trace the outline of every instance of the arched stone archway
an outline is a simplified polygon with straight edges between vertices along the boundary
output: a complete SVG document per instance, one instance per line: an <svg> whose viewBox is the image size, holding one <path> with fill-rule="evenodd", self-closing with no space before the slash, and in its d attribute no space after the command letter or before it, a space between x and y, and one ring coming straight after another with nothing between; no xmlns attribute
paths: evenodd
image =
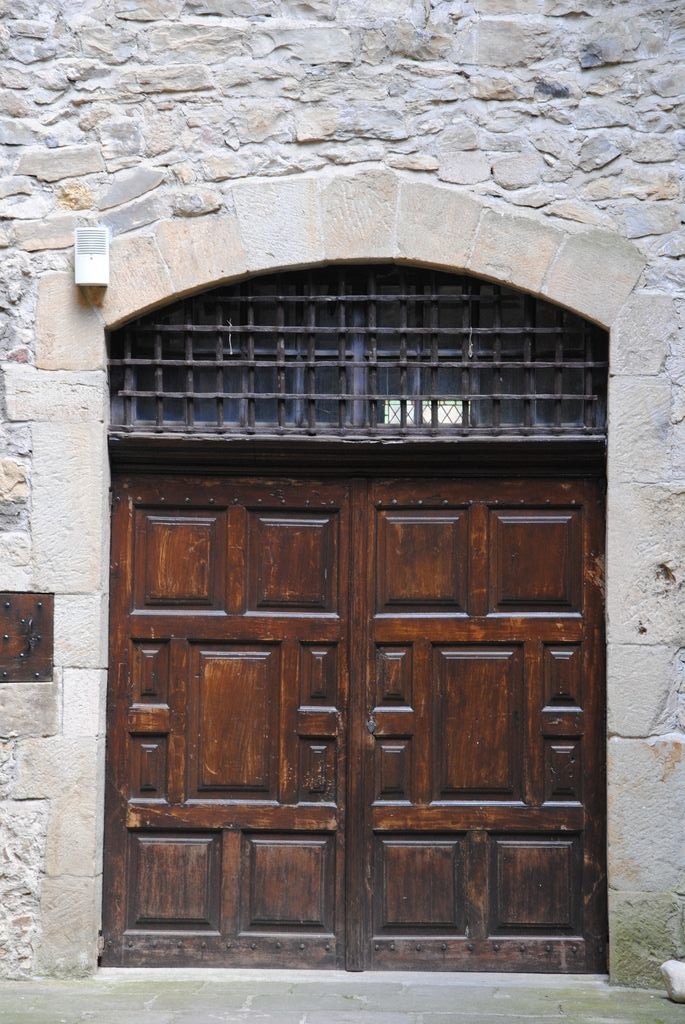
<svg viewBox="0 0 685 1024"><path fill-rule="evenodd" d="M88 608L88 635L100 648L92 663L106 666L106 642L101 603L106 592L107 513L105 331L146 310L218 283L278 268L292 268L336 261L406 261L448 270L465 270L548 298L610 329L612 378L610 395L609 491L607 604L610 627L609 716L612 723L612 694L621 705L621 671L632 643L635 608L625 609L625 587L635 588L637 575L626 572L642 513L626 518L625 500L638 500L638 486L662 479L663 435L670 418L670 388L655 376L664 356L665 325L672 314L672 300L666 295L636 290L645 262L635 246L614 233L572 225L549 224L542 215L501 212L501 204L463 189L377 168L239 182L226 190L226 213L193 219L161 221L136 235L115 239L112 245L112 284L107 290L76 289L71 272L49 272L41 279L38 298L36 366L11 366L6 375L8 418L34 421L34 587L55 591L65 623ZM44 895L44 969L83 969L85 958L60 937L51 944L49 934L59 929L60 908L68 891L90 909L98 904L100 809L94 821L84 821L81 833L93 875L59 888L57 874L50 872ZM626 919L624 889L650 890L647 880L632 881L641 848L631 841L619 792L624 762L616 762L618 812L609 821L615 851L608 866L617 878L616 904L622 925ZM98 727L94 725L93 788L98 790ZM89 909L85 928L95 944L97 913ZM53 824L49 847L60 843Z"/></svg>

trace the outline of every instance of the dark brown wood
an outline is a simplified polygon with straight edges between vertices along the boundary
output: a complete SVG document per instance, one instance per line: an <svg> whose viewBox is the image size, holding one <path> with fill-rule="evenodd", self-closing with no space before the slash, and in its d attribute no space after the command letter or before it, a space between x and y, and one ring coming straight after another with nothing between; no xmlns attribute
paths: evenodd
<svg viewBox="0 0 685 1024"><path fill-rule="evenodd" d="M0 592L0 682L44 681L52 679L53 668L54 595L45 593Z"/></svg>
<svg viewBox="0 0 685 1024"><path fill-rule="evenodd" d="M590 479L406 477L256 477L160 475L117 477L114 488L105 888L105 964L116 965L206 964L461 970L596 971L605 967L602 561L602 483Z"/></svg>

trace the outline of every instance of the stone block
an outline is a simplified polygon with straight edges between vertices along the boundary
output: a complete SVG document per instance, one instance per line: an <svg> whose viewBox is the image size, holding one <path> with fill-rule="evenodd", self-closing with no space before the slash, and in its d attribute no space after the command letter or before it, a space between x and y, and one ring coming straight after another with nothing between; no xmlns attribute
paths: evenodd
<svg viewBox="0 0 685 1024"><path fill-rule="evenodd" d="M466 268L482 209L478 201L455 190L416 182L402 181L400 189L398 219L398 252L403 258L454 269Z"/></svg>
<svg viewBox="0 0 685 1024"><path fill-rule="evenodd" d="M125 170L111 177L109 182L98 198L97 205L100 210L108 209L129 202L154 189L163 181L165 176L164 172L158 168L142 165L129 170Z"/></svg>
<svg viewBox="0 0 685 1024"><path fill-rule="evenodd" d="M610 961L610 979L615 984L633 987L658 987L661 981L660 966L663 961L670 958L681 957L685 954L685 938L683 924L685 913L685 898L671 893L643 892L610 892L609 907Z"/></svg>
<svg viewBox="0 0 685 1024"><path fill-rule="evenodd" d="M487 180L491 177L492 160L480 152L454 150L450 152L446 151L441 152L438 173L438 179L457 184L473 184Z"/></svg>
<svg viewBox="0 0 685 1024"><path fill-rule="evenodd" d="M623 219L625 233L628 238L637 238L665 234L679 229L681 221L681 212L679 204L662 202L638 202L627 207L624 212Z"/></svg>
<svg viewBox="0 0 685 1024"><path fill-rule="evenodd" d="M42 923L41 939L36 952L36 970L49 975L75 977L92 975L97 967L97 937L100 917L99 898L100 888L98 878L74 877L59 877L46 877L43 882L41 903Z"/></svg>
<svg viewBox="0 0 685 1024"><path fill-rule="evenodd" d="M322 181L320 198L324 237L325 257L330 260L343 259L392 259L397 253L397 221L398 177L392 172L374 170L358 174L339 176L328 182Z"/></svg>
<svg viewBox="0 0 685 1024"><path fill-rule="evenodd" d="M564 238L563 234L556 229L523 216L509 216L487 209L481 219L468 267L472 273L484 276L534 292L539 292L546 273Z"/></svg>
<svg viewBox="0 0 685 1024"><path fill-rule="evenodd" d="M543 285L542 293L554 301L566 306L604 326L610 326L636 284L645 266L645 259L633 244L616 235L597 230L567 237L552 266Z"/></svg>
<svg viewBox="0 0 685 1024"><path fill-rule="evenodd" d="M75 793L84 786L88 791L97 789L101 771L99 762L101 745L95 738L51 736L46 738L27 738L19 745L17 756L17 774L14 797L19 800L55 799L68 790ZM87 795L84 790L83 797Z"/></svg>
<svg viewBox="0 0 685 1024"><path fill-rule="evenodd" d="M663 369L670 345L675 342L677 331L676 307L672 296L655 292L639 292L630 296L614 320L611 330L610 372L614 375L658 375Z"/></svg>
<svg viewBox="0 0 685 1024"><path fill-rule="evenodd" d="M612 889L630 891L681 891L685 880L685 736L679 732L646 739L611 738L608 745L609 806L608 811L608 839L610 882Z"/></svg>
<svg viewBox="0 0 685 1024"><path fill-rule="evenodd" d="M59 249L72 248L74 241L74 230L78 223L77 217L73 215L52 216L41 220L25 221L18 221L13 224L12 231L16 245L27 252L35 252L48 249Z"/></svg>
<svg viewBox="0 0 685 1024"><path fill-rule="evenodd" d="M107 680L107 674L105 670L65 668L62 677L62 729L64 737L95 737L104 735L105 727L105 707Z"/></svg>
<svg viewBox="0 0 685 1024"><path fill-rule="evenodd" d="M114 8L116 17L123 20L139 21L172 20L177 17L183 6L183 0L116 0Z"/></svg>
<svg viewBox="0 0 685 1024"><path fill-rule="evenodd" d="M235 24L207 23L186 20L174 23L168 22L150 30L147 39L152 63L182 63L194 61L203 66L227 62L242 55L244 51L244 30Z"/></svg>
<svg viewBox="0 0 685 1024"><path fill-rule="evenodd" d="M19 978L28 976L35 969L34 954L40 935L40 905L48 812L47 801L0 802L0 835L2 839L2 869L0 876L0 972L4 978Z"/></svg>
<svg viewBox="0 0 685 1024"><path fill-rule="evenodd" d="M194 92L214 89L214 81L207 67L199 63L194 64L173 64L158 66L148 66L125 73L121 78L121 86L124 92L135 94L154 94Z"/></svg>
<svg viewBox="0 0 685 1024"><path fill-rule="evenodd" d="M10 531L0 534L0 564L22 567L30 564L31 554L31 542L29 533L21 531Z"/></svg>
<svg viewBox="0 0 685 1024"><path fill-rule="evenodd" d="M168 203L158 195L150 194L123 206L107 211L102 218L102 223L108 226L113 237L117 237L155 222L168 215Z"/></svg>
<svg viewBox="0 0 685 1024"><path fill-rule="evenodd" d="M149 237L116 238L111 247L111 282L109 288L88 288L88 294L90 299L99 310L108 327L116 326L120 322L173 298L174 290L170 275L153 238Z"/></svg>
<svg viewBox="0 0 685 1024"><path fill-rule="evenodd" d="M676 691L678 684L678 674L671 647L663 645L652 646L642 645L618 645L610 644L607 651L607 690L608 734L624 737L646 737L671 730L675 724L677 712L676 701Z"/></svg>
<svg viewBox="0 0 685 1024"><path fill-rule="evenodd" d="M681 528L685 518L685 486L671 485L638 484L612 485L610 480L608 496L607 565L607 630L609 644L667 645L674 650L685 645L685 619L682 613L683 572L682 567L685 563L685 534Z"/></svg>
<svg viewBox="0 0 685 1024"><path fill-rule="evenodd" d="M244 274L248 268L236 216L232 215L205 217L190 221L165 221L158 225L156 232L157 245L168 267L176 294L210 287L224 280Z"/></svg>
<svg viewBox="0 0 685 1024"><path fill-rule="evenodd" d="M470 38L465 43L464 57L467 63L482 67L486 66L506 68L529 65L541 58L548 44L549 34L538 21L519 20L510 18L486 18L480 19Z"/></svg>
<svg viewBox="0 0 685 1024"><path fill-rule="evenodd" d="M81 775L68 776L61 790L51 798L45 857L46 876L94 877L100 869L101 853L103 774L99 749L95 762L86 764Z"/></svg>
<svg viewBox="0 0 685 1024"><path fill-rule="evenodd" d="M505 156L494 161L492 168L492 174L495 181L507 190L523 188L538 183L542 180L545 169L544 161L536 154L519 153Z"/></svg>
<svg viewBox="0 0 685 1024"><path fill-rule="evenodd" d="M57 733L59 726L57 686L54 682L42 683L18 682L20 683L0 683L0 738L16 737L21 738L30 737L53 736Z"/></svg>
<svg viewBox="0 0 685 1024"><path fill-rule="evenodd" d="M84 145L82 146L67 146L55 148L41 147L29 148L22 153L16 172L36 177L42 181L52 182L68 177L77 177L105 169L100 148L96 145Z"/></svg>
<svg viewBox="0 0 685 1024"><path fill-rule="evenodd" d="M660 968L668 996L671 1001L679 1003L685 1003L685 963L677 960L667 960Z"/></svg>
<svg viewBox="0 0 685 1024"><path fill-rule="evenodd" d="M58 594L55 598L54 647L55 664L79 668L103 668L107 666L108 653L107 648L107 598L100 594Z"/></svg>
<svg viewBox="0 0 685 1024"><path fill-rule="evenodd" d="M106 547L109 519L107 492L109 477L106 454L106 436L103 424L77 423L35 423L33 430L34 443L32 528L34 547L33 577L35 589L61 593L90 593L102 587L106 578L108 562Z"/></svg>
<svg viewBox="0 0 685 1024"><path fill-rule="evenodd" d="M277 53L279 61L296 61L304 65L318 65L351 64L355 59L350 35L347 30L335 27L322 27L310 25L293 28L291 21L277 22L273 18L267 28L255 31L250 35L249 47L254 58L261 59Z"/></svg>
<svg viewBox="0 0 685 1024"><path fill-rule="evenodd" d="M0 458L0 503L10 503L25 500L29 495L28 469L26 465L11 458Z"/></svg>
<svg viewBox="0 0 685 1024"><path fill-rule="evenodd" d="M72 273L49 273L41 277L39 284L36 329L36 365L42 369L89 370L104 369L106 364L106 347L102 320L87 300L82 289L74 285Z"/></svg>
<svg viewBox="0 0 685 1024"><path fill-rule="evenodd" d="M84 371L44 370L24 365L16 364L5 367L5 387L7 415L10 420L41 422L104 422L108 398L106 375L103 371Z"/></svg>
<svg viewBox="0 0 685 1024"><path fill-rule="evenodd" d="M654 482L666 481L669 477L672 437L671 411L672 387L668 380L639 376L616 376L609 379L608 409L609 436L608 473L611 484L629 481Z"/></svg>
<svg viewBox="0 0 685 1024"><path fill-rule="evenodd" d="M295 180L272 181L264 179L237 184L232 189L243 247L246 254L248 270L264 270L272 268L305 265L323 260L324 252L317 198L317 184L314 178L299 178Z"/></svg>

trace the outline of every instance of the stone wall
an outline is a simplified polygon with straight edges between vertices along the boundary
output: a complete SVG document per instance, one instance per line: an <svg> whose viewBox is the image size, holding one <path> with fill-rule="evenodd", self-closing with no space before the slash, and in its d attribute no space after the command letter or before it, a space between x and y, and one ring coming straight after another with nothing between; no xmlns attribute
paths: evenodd
<svg viewBox="0 0 685 1024"><path fill-rule="evenodd" d="M611 327L610 442L608 474L609 814L612 975L617 981L652 983L660 960L685 954L685 614L685 398L682 196L685 18L680 0L334 0L0 0L0 589L55 592L55 681L0 685L0 970L7 974L89 972L95 966L101 860L103 711L107 654L107 501L105 327L182 292L248 271L338 259L404 258L473 271L543 294ZM74 288L71 269L74 226L106 222L115 234L112 287L103 294Z"/></svg>

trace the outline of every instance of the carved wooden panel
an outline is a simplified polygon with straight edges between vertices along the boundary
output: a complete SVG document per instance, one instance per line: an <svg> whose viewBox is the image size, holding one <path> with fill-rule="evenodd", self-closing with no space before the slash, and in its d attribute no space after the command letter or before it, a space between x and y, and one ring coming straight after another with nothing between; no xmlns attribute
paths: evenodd
<svg viewBox="0 0 685 1024"><path fill-rule="evenodd" d="M278 648L253 645L237 646L197 649L194 659L194 681L188 741L191 794L196 797L220 795L224 798L275 798L279 727L279 688L280 680Z"/></svg>
<svg viewBox="0 0 685 1024"><path fill-rule="evenodd" d="M252 610L334 612L337 607L337 573L338 519L335 513L328 515L276 512L251 512L249 522L248 608Z"/></svg>
<svg viewBox="0 0 685 1024"><path fill-rule="evenodd" d="M175 510L162 513L146 509L136 508L136 550L134 584L134 607L140 610L176 610L187 609L222 610L225 605L226 571L226 522L225 513Z"/></svg>
<svg viewBox="0 0 685 1024"><path fill-rule="evenodd" d="M578 802L582 801L582 777L581 740L576 738L568 739L546 738L545 743L545 801Z"/></svg>
<svg viewBox="0 0 685 1024"><path fill-rule="evenodd" d="M520 650L515 648L465 647L436 648L434 652L434 669L437 686L434 704L435 725L434 744L435 779L434 788L435 799L456 798L480 799L515 798L520 794L522 670Z"/></svg>
<svg viewBox="0 0 685 1024"><path fill-rule="evenodd" d="M243 868L247 876L244 886L243 930L297 931L304 932L318 931L329 932L333 930L334 918L333 892L334 848L331 836L269 835L249 834L244 837Z"/></svg>
<svg viewBox="0 0 685 1024"><path fill-rule="evenodd" d="M467 525L465 516L456 512L430 511L402 511L392 512L384 510L378 513L378 527L376 579L377 585L377 611L382 612L419 611L429 609L455 612L464 610L466 597Z"/></svg>
<svg viewBox="0 0 685 1024"><path fill-rule="evenodd" d="M491 844L491 868L490 887L492 898L491 933L508 931L571 932L576 929L580 904L578 888L579 870L576 837L541 837L493 837Z"/></svg>
<svg viewBox="0 0 685 1024"><path fill-rule="evenodd" d="M524 612L579 612L582 592L582 542L581 519L579 510L540 510L513 509L491 511L491 554L490 605L492 611L510 614Z"/></svg>
<svg viewBox="0 0 685 1024"><path fill-rule="evenodd" d="M375 933L417 931L462 932L464 911L463 876L459 838L429 836L417 838L407 836L378 839L376 846L376 877L378 888L375 894Z"/></svg>
<svg viewBox="0 0 685 1024"><path fill-rule="evenodd" d="M177 930L216 930L219 926L219 906L220 836L212 833L177 833L171 834L133 833L130 837L129 868L129 928Z"/></svg>
<svg viewBox="0 0 685 1024"><path fill-rule="evenodd" d="M544 663L543 670L546 706L555 709L582 707L582 656L580 644L549 644L544 646Z"/></svg>
<svg viewBox="0 0 685 1024"><path fill-rule="evenodd" d="M338 673L337 650L335 645L317 644L303 644L300 648L300 707L335 707L337 702L337 677Z"/></svg>
<svg viewBox="0 0 685 1024"><path fill-rule="evenodd" d="M375 801L392 802L411 802L411 782L412 776L411 753L411 738L397 738L395 739L378 739L376 743L375 756Z"/></svg>
<svg viewBox="0 0 685 1024"><path fill-rule="evenodd" d="M299 778L298 801L328 802L336 800L336 740L326 737L315 739L308 737L300 737Z"/></svg>
<svg viewBox="0 0 685 1024"><path fill-rule="evenodd" d="M131 799L165 801L167 793L167 737L163 735L151 735L145 734L131 736L131 766L130 770L131 788L130 795Z"/></svg>
<svg viewBox="0 0 685 1024"><path fill-rule="evenodd" d="M169 663L169 642L137 641L133 643L131 676L133 695L133 702L139 704L148 703L160 705L168 705Z"/></svg>
<svg viewBox="0 0 685 1024"><path fill-rule="evenodd" d="M398 647L382 646L377 649L376 656L376 702L379 707L412 706L412 648L407 646Z"/></svg>

